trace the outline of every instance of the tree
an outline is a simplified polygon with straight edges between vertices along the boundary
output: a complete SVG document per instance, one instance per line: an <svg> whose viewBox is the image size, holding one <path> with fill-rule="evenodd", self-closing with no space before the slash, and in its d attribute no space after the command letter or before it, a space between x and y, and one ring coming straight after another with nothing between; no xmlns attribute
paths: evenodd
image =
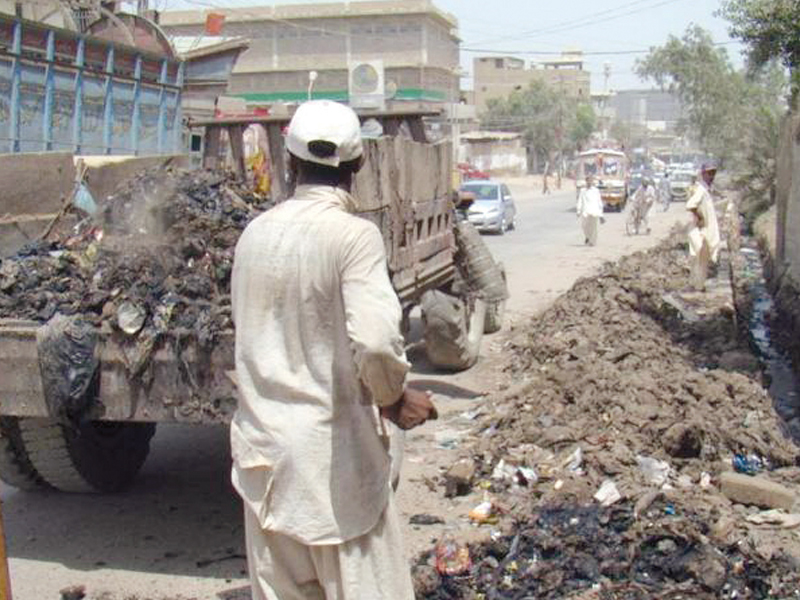
<svg viewBox="0 0 800 600"><path fill-rule="evenodd" d="M682 129L690 133L703 149L727 164L743 191L745 202L757 212L772 203L774 192L779 123L786 107L783 101L787 86L784 70L773 62L747 73L734 70L724 50L715 46L709 33L697 26L690 26L682 38L670 37L664 46L655 48L642 60L637 62L636 70L641 77L651 79L664 88L676 93L683 103L686 114Z"/></svg>
<svg viewBox="0 0 800 600"><path fill-rule="evenodd" d="M581 103L552 88L543 80L535 79L526 88L516 90L506 97L490 99L487 103L487 110L481 116L482 127L493 130L517 131L523 134L524 140L536 163L548 161L554 154L569 150L576 150L589 139L594 129L595 115L590 105Z"/></svg>
<svg viewBox="0 0 800 600"><path fill-rule="evenodd" d="M731 22L730 32L732 36L740 39L748 45L748 55L752 67L759 68L774 60L779 61L792 72L792 91L795 98L800 91L800 3L796 0L724 0L719 13Z"/></svg>
<svg viewBox="0 0 800 600"><path fill-rule="evenodd" d="M688 132L704 149L724 161L731 157L739 138L742 114L745 108L746 84L744 76L734 70L724 49L716 47L709 32L696 25L691 25L680 39L671 35L665 45L651 49L645 58L637 61L635 69L640 78L653 80L658 86L678 95L685 109L687 115L679 127L684 133Z"/></svg>
<svg viewBox="0 0 800 600"><path fill-rule="evenodd" d="M584 103L578 103L574 111L574 118L569 126L568 135L572 148L576 151L582 149L583 146L590 138L595 129L596 123L596 118L594 110L591 105Z"/></svg>

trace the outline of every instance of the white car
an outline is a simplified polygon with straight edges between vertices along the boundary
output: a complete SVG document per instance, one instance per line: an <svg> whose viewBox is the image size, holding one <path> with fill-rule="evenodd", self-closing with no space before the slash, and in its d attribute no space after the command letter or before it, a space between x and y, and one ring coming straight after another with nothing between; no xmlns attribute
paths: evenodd
<svg viewBox="0 0 800 600"><path fill-rule="evenodd" d="M472 194L475 198L468 210L467 217L469 222L473 224L478 231L485 232L493 232L501 235L515 227L516 208L511 193L505 184L489 180L471 180L461 186L460 191Z"/></svg>

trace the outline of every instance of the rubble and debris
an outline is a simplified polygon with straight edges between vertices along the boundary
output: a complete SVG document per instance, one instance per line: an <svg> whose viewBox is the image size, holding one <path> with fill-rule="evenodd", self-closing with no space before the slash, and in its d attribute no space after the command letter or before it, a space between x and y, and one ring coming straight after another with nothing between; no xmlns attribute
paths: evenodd
<svg viewBox="0 0 800 600"><path fill-rule="evenodd" d="M72 585L74 586L69 586L60 590L61 600L82 600L86 595L86 587L83 585Z"/></svg>
<svg viewBox="0 0 800 600"><path fill-rule="evenodd" d="M462 598L609 598L630 599L696 597L755 598L794 597L800 593L800 546L788 517L754 517L752 504L791 512L800 487L796 466L800 453L772 406L748 344L730 310L730 286L725 281L701 294L691 291L686 245L675 237L656 248L604 265L597 276L581 280L541 315L519 328L503 346L511 350L504 369L509 379L525 382L486 399L472 432L459 445L462 455L470 451L477 467L476 478L487 483L492 499L509 510L500 514L497 526L504 534L470 545L473 568L462 576L441 576L440 584L417 597L439 600ZM758 477L730 472L732 456L759 457L762 467ZM539 479L523 488L505 474L507 465L535 470ZM419 557L418 565L433 565L432 551ZM730 476L743 479L733 493ZM728 265L722 264L717 273L726 274ZM738 495L746 484L749 496Z"/></svg>
<svg viewBox="0 0 800 600"><path fill-rule="evenodd" d="M794 491L782 485L764 478L729 472L725 472L719 476L719 486L723 494L732 501L742 504L792 511L797 506L797 496Z"/></svg>
<svg viewBox="0 0 800 600"><path fill-rule="evenodd" d="M462 458L455 462L444 475L445 489L445 497L452 497L468 494L471 489L472 483L476 468L475 461L470 458Z"/></svg>
<svg viewBox="0 0 800 600"><path fill-rule="evenodd" d="M751 515L746 518L748 522L765 525L773 525L786 528L794 528L800 526L800 514L792 513L786 513L780 510L775 509L772 509Z"/></svg>
<svg viewBox="0 0 800 600"><path fill-rule="evenodd" d="M155 169L143 172L120 186L114 194L98 202L96 214L84 218L71 229L56 226L50 238L32 242L13 256L0 261L0 318L24 319L44 324L55 315L81 315L122 347L131 377L145 373L151 355L169 337L175 340L195 339L200 348L211 348L220 333L230 329L230 276L235 243L247 223L267 206L241 189L227 173Z"/></svg>
<svg viewBox="0 0 800 600"><path fill-rule="evenodd" d="M446 522L443 518L433 515L423 513L412 515L409 519L409 523L412 525L426 525L443 524Z"/></svg>

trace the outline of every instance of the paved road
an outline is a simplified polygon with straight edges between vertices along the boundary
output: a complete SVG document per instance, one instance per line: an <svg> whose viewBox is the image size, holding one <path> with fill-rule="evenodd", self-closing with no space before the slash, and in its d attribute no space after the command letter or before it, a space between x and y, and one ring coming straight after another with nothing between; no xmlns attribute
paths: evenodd
<svg viewBox="0 0 800 600"><path fill-rule="evenodd" d="M229 464L226 429L222 427L160 426L149 458L133 488L124 494L109 496L68 495L59 493L26 494L0 484L15 600L58 600L59 590L69 585L86 585L89 599L120 600L132 598L159 600L165 598L230 600L247 597L240 506L228 483ZM544 307L581 276L588 275L602 262L649 245L685 215L682 205L675 205L669 213L654 213L652 237L627 238L624 234L624 215L610 214L600 232L597 248L584 247L574 211L574 192L555 193L544 198L534 192L529 180L509 181L519 209L518 228L502 236L485 236L491 248L506 266L512 295L508 305L510 323L518 323ZM492 375L477 369L460 374L437 378L442 405L476 397L470 390L492 388ZM413 438L410 456L419 462L435 436L442 436L446 421L423 426ZM502 333L487 338L486 352L497 352ZM411 545L427 543L424 531L418 541L409 531ZM405 482L400 489L410 493L416 488ZM414 377L431 377L416 370ZM431 502L441 502L441 497L434 495ZM415 475L409 468L407 478Z"/></svg>
<svg viewBox="0 0 800 600"><path fill-rule="evenodd" d="M658 205L651 210L650 223L652 231L650 235L626 236L625 231L626 213L606 213L606 223L600 226L597 247L586 247L575 212L575 193L573 189L543 196L531 187L528 179L511 180L510 185L518 209L517 228L503 235L485 235L484 237L494 254L506 267L511 295L507 306L512 320L518 320L544 308L560 294L569 289L577 278L591 274L604 262L652 246L655 241L665 236L673 226L686 220L686 212L682 203L674 203L666 213Z"/></svg>

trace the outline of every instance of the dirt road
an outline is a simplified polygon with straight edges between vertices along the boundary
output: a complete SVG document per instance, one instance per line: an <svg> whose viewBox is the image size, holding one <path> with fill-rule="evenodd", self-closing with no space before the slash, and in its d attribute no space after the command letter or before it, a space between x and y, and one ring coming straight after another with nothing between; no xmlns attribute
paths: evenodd
<svg viewBox="0 0 800 600"><path fill-rule="evenodd" d="M444 375L435 373L427 364L422 353L414 354L413 381L434 391L441 418L412 432L408 436L403 478L399 491L399 505L406 521L416 514L430 514L442 518L446 523L428 526L410 524L406 541L412 554L429 549L433 538L438 538L446 529L457 529L462 537L471 537L466 515L475 505L475 496L447 499L431 478L450 466L459 454L459 445L481 407L486 394L503 389L509 385L509 376L500 369L507 355L506 342L519 326L528 322L573 285L579 278L592 275L606 262L653 246L673 229L689 222L683 203L673 203L667 213L655 206L650 216L651 235L629 236L625 234L625 213L607 213L595 247L585 246L575 212L575 193L573 188L543 197L528 179L511 180L510 185L518 210L516 229L502 236L490 235L483 236L494 255L506 268L511 296L507 304L506 325L503 331L484 337L481 359L476 366L466 372ZM486 536L486 530L473 529L472 534L477 538Z"/></svg>
<svg viewBox="0 0 800 600"><path fill-rule="evenodd" d="M13 591L17 600L57 600L61 588L84 584L89 600L199 599L232 600L248 598L240 508L228 482L229 461L226 429L173 426L159 428L148 460L132 490L115 496L75 496L60 494L24 494L5 486L0 487L9 551ZM681 204L674 204L668 213L653 212L651 236L625 237L623 214L608 214L596 248L584 247L574 212L574 190L541 197L528 179L509 182L519 208L518 229L503 236L487 236L488 243L506 267L512 293L507 318L511 329L548 305L580 277L593 273L602 263L654 244L686 216ZM410 434L399 501L405 522L414 514L426 513L443 517L446 525L409 525L407 538L409 553L427 549L445 526L463 527L468 506L460 500L445 500L430 476L451 462L458 449L461 431L471 423L470 412L480 407L484 394L508 383L498 369L508 332L485 337L483 357L474 370L454 375L433 374L418 353L411 352L415 360L413 378L435 392L442 418Z"/></svg>

